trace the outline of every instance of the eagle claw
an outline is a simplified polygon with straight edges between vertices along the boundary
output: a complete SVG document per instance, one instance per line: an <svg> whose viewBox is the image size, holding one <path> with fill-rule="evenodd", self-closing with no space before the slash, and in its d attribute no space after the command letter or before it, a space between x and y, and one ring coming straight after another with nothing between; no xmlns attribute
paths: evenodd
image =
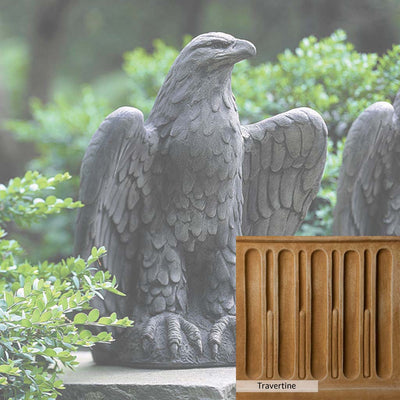
<svg viewBox="0 0 400 400"><path fill-rule="evenodd" d="M227 315L218 320L211 329L208 340L210 345L212 358L215 359L218 357L219 350L222 343L223 336L227 329L232 329L234 335L235 334L236 320L235 316Z"/></svg>
<svg viewBox="0 0 400 400"><path fill-rule="evenodd" d="M164 313L150 318L146 326L142 335L142 345L143 349L146 353L150 353L155 341L156 332L161 322L165 323L168 347L173 359L175 359L179 356L179 352L183 342L183 334L187 340L196 351L201 354L203 350L201 336L199 329L193 324L178 314L172 313Z"/></svg>

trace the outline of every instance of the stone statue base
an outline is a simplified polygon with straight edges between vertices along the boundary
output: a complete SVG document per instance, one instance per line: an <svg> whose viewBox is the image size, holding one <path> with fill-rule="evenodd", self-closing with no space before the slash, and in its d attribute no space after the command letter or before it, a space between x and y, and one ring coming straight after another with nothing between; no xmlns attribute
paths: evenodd
<svg viewBox="0 0 400 400"><path fill-rule="evenodd" d="M114 366L103 366L95 365L91 359L90 352L78 352L78 359L80 364L75 371L67 370L63 378L66 389L62 391L62 400L87 400L91 399L104 400L139 399L156 400L163 399L168 400L185 399L235 400L235 368L230 367L214 369L210 368L204 368L179 371L171 370L165 371L127 368Z"/></svg>

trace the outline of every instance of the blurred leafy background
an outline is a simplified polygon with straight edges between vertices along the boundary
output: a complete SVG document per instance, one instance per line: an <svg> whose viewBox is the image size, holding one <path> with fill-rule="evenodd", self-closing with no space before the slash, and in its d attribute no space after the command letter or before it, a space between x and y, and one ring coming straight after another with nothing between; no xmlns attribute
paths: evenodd
<svg viewBox="0 0 400 400"><path fill-rule="evenodd" d="M122 105L133 105L148 114L158 90L171 64L188 38L207 31L224 31L253 42L259 51L254 59L240 63L234 68L233 89L236 96L242 121L253 122L297 106L310 106L322 114L328 125L330 138L328 160L320 193L299 234L330 234L337 178L344 138L352 122L363 109L373 102L381 100L392 100L400 85L400 0L246 0L149 0L145 2L137 0L92 0L0 0L0 182L4 183L28 169L35 169L46 175L69 172L73 177L58 189L57 196L77 198L80 162L91 135L109 112ZM27 234L11 224L8 229L23 245L32 260L44 259L55 260L72 254L74 215L70 213L50 216L45 222L35 224Z"/></svg>

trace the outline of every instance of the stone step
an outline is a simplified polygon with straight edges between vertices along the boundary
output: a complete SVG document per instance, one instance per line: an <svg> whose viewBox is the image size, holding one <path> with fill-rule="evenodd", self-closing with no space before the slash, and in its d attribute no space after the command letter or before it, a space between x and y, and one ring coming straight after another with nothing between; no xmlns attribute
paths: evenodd
<svg viewBox="0 0 400 400"><path fill-rule="evenodd" d="M138 369L115 366L100 366L93 363L91 353L86 351L79 351L78 356L79 365L74 371L66 370L63 378L66 388L62 393L62 400L171 400L235 400L235 367L170 370Z"/></svg>

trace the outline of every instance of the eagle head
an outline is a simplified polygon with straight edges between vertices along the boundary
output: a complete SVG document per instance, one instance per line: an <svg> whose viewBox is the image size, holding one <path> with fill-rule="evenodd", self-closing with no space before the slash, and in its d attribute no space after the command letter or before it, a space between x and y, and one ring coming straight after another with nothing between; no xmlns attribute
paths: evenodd
<svg viewBox="0 0 400 400"><path fill-rule="evenodd" d="M200 35L194 38L182 51L176 60L176 64L186 65L194 70L199 69L209 71L229 66L233 67L234 64L244 59L246 59L256 54L256 48L251 42L233 37L231 35L220 32L213 32Z"/></svg>
<svg viewBox="0 0 400 400"><path fill-rule="evenodd" d="M217 91L222 95L226 91L231 92L231 75L234 64L255 55L256 51L255 47L251 42L236 38L228 34L217 32L212 32L197 36L185 46L174 62L158 94L147 122L155 126L165 125L177 118L185 104L190 104L206 98Z"/></svg>

